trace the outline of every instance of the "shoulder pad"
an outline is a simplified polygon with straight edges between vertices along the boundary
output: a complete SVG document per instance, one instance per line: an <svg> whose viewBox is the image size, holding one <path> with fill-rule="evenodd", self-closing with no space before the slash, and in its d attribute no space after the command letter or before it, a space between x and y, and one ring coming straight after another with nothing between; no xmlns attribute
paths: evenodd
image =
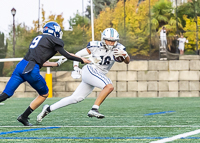
<svg viewBox="0 0 200 143"><path fill-rule="evenodd" d="M126 47L120 43L117 43L116 49L117 48L123 50L127 51L126 50Z"/></svg>

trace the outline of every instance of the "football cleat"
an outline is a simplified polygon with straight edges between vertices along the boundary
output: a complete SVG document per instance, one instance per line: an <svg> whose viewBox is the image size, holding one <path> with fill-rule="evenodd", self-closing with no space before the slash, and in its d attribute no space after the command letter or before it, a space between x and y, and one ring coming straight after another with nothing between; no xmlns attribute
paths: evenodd
<svg viewBox="0 0 200 143"><path fill-rule="evenodd" d="M47 111L47 107L48 109L49 105L44 105L42 111L37 117L37 122L42 122L43 118L50 113Z"/></svg>
<svg viewBox="0 0 200 143"><path fill-rule="evenodd" d="M25 118L21 115L16 119L23 124L25 126L34 126L32 124L28 122L28 119L30 118Z"/></svg>
<svg viewBox="0 0 200 143"><path fill-rule="evenodd" d="M91 117L95 117L99 119L101 119L105 117L104 115L99 113L98 109L92 109L88 112L88 116Z"/></svg>

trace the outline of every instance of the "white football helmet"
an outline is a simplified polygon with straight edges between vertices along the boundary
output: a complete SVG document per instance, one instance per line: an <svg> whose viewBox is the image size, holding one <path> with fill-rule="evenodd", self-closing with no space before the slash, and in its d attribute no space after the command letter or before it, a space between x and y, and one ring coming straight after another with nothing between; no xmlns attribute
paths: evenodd
<svg viewBox="0 0 200 143"><path fill-rule="evenodd" d="M107 48L105 49L112 50L115 46L116 48L117 43L119 40L119 35L117 31L113 28L106 28L103 32L101 36L102 44ZM114 45L113 46L109 45L106 45L105 40L114 41L115 41Z"/></svg>

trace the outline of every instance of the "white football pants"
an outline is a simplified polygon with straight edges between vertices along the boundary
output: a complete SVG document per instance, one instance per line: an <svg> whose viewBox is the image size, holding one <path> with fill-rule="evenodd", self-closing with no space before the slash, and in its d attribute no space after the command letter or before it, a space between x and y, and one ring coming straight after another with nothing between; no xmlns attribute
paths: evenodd
<svg viewBox="0 0 200 143"><path fill-rule="evenodd" d="M77 103L83 100L93 91L94 87L97 87L102 89L108 84L112 84L112 81L102 73L100 72L91 65L87 64L89 65L85 65L82 69L82 81L75 91L71 96L63 98L59 101L55 103L50 106L50 110L53 111L57 109L68 105Z"/></svg>

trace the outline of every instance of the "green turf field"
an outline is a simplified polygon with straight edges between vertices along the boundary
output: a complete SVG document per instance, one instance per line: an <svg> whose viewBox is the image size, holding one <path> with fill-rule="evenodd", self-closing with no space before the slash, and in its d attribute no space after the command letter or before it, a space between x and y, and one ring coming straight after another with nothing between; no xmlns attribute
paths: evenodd
<svg viewBox="0 0 200 143"><path fill-rule="evenodd" d="M169 137L200 129L200 98L108 98L101 106L100 113L104 114L106 118L102 119L91 118L87 117L87 113L91 108L95 100L95 98L86 99L80 103L59 109L51 113L39 124L36 123L36 117L41 111L44 104L51 104L59 100L61 98L50 98L45 101L43 105L33 112L30 116L31 120L30 121L35 127L25 127L16 120L19 115L26 109L32 100L32 98L11 98L4 102L6 105L0 105L0 142L32 142L30 143L46 142L50 143L59 142L67 143L70 142L74 143L76 142L115 143L125 142L142 143L147 143ZM176 143L196 143L200 142L200 134L189 136L183 139L172 141Z"/></svg>

